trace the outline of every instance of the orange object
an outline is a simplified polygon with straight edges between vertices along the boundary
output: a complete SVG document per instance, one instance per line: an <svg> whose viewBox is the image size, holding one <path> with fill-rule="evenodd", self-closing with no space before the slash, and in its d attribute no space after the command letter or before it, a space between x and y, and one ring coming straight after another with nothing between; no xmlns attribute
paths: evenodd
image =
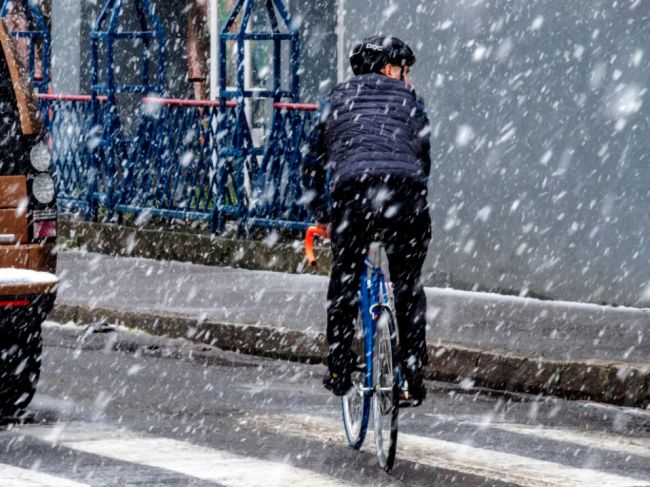
<svg viewBox="0 0 650 487"><path fill-rule="evenodd" d="M309 265L313 266L316 264L316 260L313 249L314 237L316 236L320 236L324 238L329 238L329 233L324 229L320 227L316 226L310 226L307 230L305 240L305 252Z"/></svg>

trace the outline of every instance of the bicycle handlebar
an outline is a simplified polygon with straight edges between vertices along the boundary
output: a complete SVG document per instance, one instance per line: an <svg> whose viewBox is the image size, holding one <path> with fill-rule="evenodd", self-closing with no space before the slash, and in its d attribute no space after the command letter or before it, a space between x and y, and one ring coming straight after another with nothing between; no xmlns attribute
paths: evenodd
<svg viewBox="0 0 650 487"><path fill-rule="evenodd" d="M305 241L305 252L308 262L310 266L314 266L316 263L316 258L314 254L313 245L315 236L320 236L324 238L328 238L329 234L326 230L320 227L316 226L309 226L306 232Z"/></svg>

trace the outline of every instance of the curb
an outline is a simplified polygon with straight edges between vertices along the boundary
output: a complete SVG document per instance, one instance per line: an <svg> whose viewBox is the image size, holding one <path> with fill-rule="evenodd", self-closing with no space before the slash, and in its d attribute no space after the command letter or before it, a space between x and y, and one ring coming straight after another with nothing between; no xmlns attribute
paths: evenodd
<svg viewBox="0 0 650 487"><path fill-rule="evenodd" d="M61 243L82 248L88 251L115 256L148 258L156 260L170 260L197 264L291 273L304 273L328 275L331 264L331 254L328 248L319 249L319 261L315 267L307 266L302 241L296 241L292 244L278 242L272 236L262 241L250 240L236 240L207 234L148 229L109 223L95 223L63 218L59 220L59 234Z"/></svg>
<svg viewBox="0 0 650 487"><path fill-rule="evenodd" d="M466 347L458 344L429 342L429 364L425 369L426 379L458 383L463 387L481 386L505 391L552 395L568 399L588 400L617 405L645 408L650 407L650 365L593 360L577 361L564 361L525 357L507 352ZM135 312L123 310L57 303L48 319L62 322L119 324L151 333L176 338L186 338L228 350L254 355L312 363L324 363L328 348L324 333L310 333L288 329L202 320L186 316L150 311Z"/></svg>

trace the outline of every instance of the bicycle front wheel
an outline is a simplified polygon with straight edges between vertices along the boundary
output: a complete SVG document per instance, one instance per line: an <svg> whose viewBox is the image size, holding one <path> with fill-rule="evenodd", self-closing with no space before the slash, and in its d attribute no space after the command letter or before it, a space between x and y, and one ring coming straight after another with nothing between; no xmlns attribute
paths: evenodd
<svg viewBox="0 0 650 487"><path fill-rule="evenodd" d="M398 363L396 329L394 317L390 308L384 307L377 322L374 346L373 365L375 392L373 396L373 416L375 439L377 454L380 465L387 471L391 471L395 459L398 429L399 395L399 389L396 376L396 367Z"/></svg>
<svg viewBox="0 0 650 487"><path fill-rule="evenodd" d="M367 372L369 370L366 366L366 355L364 349L363 322L360 311L355 324L355 335L353 340L352 347L358 358L357 369L352 375L353 388L349 391L347 395L343 396L341 402L346 437L350 446L355 449L359 449L362 445L365 439L370 415L371 397L368 392L370 388L370 378Z"/></svg>

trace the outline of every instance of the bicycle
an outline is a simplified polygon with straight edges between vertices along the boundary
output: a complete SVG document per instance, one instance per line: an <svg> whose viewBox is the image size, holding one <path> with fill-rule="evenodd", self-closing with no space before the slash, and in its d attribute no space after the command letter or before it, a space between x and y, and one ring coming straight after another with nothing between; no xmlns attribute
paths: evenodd
<svg viewBox="0 0 650 487"><path fill-rule="evenodd" d="M349 446L358 450L363 445L369 424L371 404L373 412L373 422L376 450L380 466L390 473L395 460L398 430L398 417L401 398L409 399L407 385L404 380L398 355L397 330L394 315L393 298L391 289L382 270L382 242L375 242L370 245L365 261L365 269L359 282L359 311L355 324L355 335L353 341L353 349L359 358L356 370L352 375L353 387L348 394L341 398L341 404L345 433ZM312 226L307 229L305 240L305 251L309 265L315 265L316 261L313 250L314 236L328 237L327 232L317 226Z"/></svg>

